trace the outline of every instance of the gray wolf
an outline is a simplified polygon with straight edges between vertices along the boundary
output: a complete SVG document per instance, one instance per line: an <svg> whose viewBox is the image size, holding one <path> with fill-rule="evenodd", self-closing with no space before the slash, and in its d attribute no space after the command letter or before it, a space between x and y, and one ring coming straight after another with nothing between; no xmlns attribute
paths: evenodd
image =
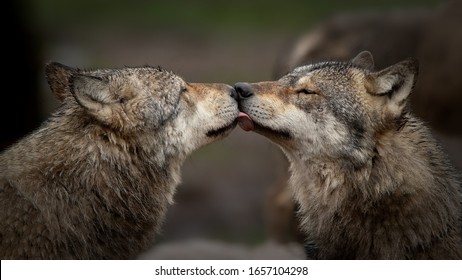
<svg viewBox="0 0 462 280"><path fill-rule="evenodd" d="M253 83L237 83L235 87L240 96L240 126L245 130L252 130L268 138L278 145L286 155L290 163L289 187L300 208L298 212L301 228L306 235L305 247L309 258L320 259L462 259L462 194L460 179L426 126L411 113L408 100L414 86L418 72L418 61L410 58L376 72L371 53L364 50L349 62L329 61L299 67L276 81Z"/></svg>
<svg viewBox="0 0 462 280"><path fill-rule="evenodd" d="M273 77L275 81L296 67L328 60L346 61L364 49L371 51L374 55L374 63L378 70L399 61L402 57L414 56L418 59L421 66L419 72L419 81L415 86L410 101L412 109L414 115L422 119L432 130L434 136L447 153L455 167L462 170L462 128L460 124L462 119L462 81L459 70L462 63L462 36L453 36L453 31L462 28L462 18L460 14L462 7L462 1L445 1L435 8L411 8L382 11L368 11L362 12L340 13L321 21L283 48L277 56ZM293 213L289 215L280 221L287 221L293 219ZM293 208L293 202L287 200L286 208ZM288 188L282 187L278 190L289 192ZM294 238L293 234L285 238Z"/></svg>
<svg viewBox="0 0 462 280"><path fill-rule="evenodd" d="M52 91L61 102L60 107L35 131L7 149L0 154L0 259L125 259L134 257L151 244L160 227L168 206L172 202L176 187L180 181L181 166L186 157L196 149L224 137L235 127L238 111L235 91L231 86L220 84L187 83L180 77L166 70L149 66L114 69L80 70L57 63L49 63L46 67L46 75Z"/></svg>

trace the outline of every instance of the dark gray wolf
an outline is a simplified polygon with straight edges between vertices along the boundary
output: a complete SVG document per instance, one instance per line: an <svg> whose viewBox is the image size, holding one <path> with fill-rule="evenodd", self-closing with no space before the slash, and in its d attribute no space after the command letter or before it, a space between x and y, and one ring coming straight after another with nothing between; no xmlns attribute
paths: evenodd
<svg viewBox="0 0 462 280"><path fill-rule="evenodd" d="M120 259L131 258L150 245L163 220L167 207L171 203L176 187L180 181L180 169L183 161L195 149L226 136L235 125L238 112L235 90L231 87L223 84L198 84L188 83L178 76L161 68L143 67L115 69L101 69L89 71L75 69L56 63L49 63L46 68L49 85L62 104L41 127L0 154L0 259Z"/></svg>
<svg viewBox="0 0 462 280"><path fill-rule="evenodd" d="M235 87L240 96L240 126L245 130L252 130L265 136L281 147L290 162L290 172L289 187L300 208L298 213L302 229L306 235L305 245L309 258L322 259L462 259L462 192L459 179L442 151L424 124L411 114L408 104L408 98L414 86L418 71L418 62L414 59L407 59L380 71L375 71L372 56L369 52L362 52L349 62L323 62L299 67L277 81L253 83L237 83Z"/></svg>

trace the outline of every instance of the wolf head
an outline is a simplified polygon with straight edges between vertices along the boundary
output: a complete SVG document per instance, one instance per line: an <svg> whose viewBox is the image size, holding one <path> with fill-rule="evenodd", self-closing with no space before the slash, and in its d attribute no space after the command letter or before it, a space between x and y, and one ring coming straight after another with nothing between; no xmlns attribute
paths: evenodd
<svg viewBox="0 0 462 280"><path fill-rule="evenodd" d="M155 134L165 133L172 145L185 147L187 153L200 146L225 136L235 126L238 113L235 90L231 87L223 84L210 84L188 83L178 76L164 69L147 66L143 67L130 67L115 69L82 70L71 68L55 62L46 65L46 73L49 85L58 99L72 109L64 111L69 114L80 115L89 119L91 123L122 136L133 135L143 135L154 138Z"/></svg>
<svg viewBox="0 0 462 280"><path fill-rule="evenodd" d="M283 150L294 156L304 155L310 157L321 156L335 159L344 158L360 165L370 154L373 147L373 138L380 134L384 134L391 130L398 130L406 120L407 111L407 99L413 88L418 70L418 65L415 59L410 58L379 71L373 71L374 65L372 55L364 50L349 62L325 62L299 67L276 81L253 83L237 83L235 87L240 96L239 106L241 127L245 130L253 130L267 137L281 146Z"/></svg>

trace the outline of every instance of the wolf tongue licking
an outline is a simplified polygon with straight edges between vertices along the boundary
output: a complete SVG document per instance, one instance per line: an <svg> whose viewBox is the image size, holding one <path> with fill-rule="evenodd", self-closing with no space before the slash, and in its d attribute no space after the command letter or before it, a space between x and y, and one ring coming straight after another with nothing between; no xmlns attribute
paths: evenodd
<svg viewBox="0 0 462 280"><path fill-rule="evenodd" d="M249 115L243 112L239 112L237 120L240 127L245 131L250 131L254 129L254 125L253 122L249 116Z"/></svg>

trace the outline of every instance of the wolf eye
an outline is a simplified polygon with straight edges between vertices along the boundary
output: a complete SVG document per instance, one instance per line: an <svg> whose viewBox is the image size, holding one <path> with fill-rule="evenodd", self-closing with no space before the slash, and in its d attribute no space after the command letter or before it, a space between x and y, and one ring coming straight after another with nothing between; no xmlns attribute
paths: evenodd
<svg viewBox="0 0 462 280"><path fill-rule="evenodd" d="M301 89L296 91L298 92L296 93L303 94L308 94L306 95L312 94L316 94L316 92L312 90L306 89Z"/></svg>
<svg viewBox="0 0 462 280"><path fill-rule="evenodd" d="M188 91L186 87L182 87L180 90L180 94L186 93Z"/></svg>

